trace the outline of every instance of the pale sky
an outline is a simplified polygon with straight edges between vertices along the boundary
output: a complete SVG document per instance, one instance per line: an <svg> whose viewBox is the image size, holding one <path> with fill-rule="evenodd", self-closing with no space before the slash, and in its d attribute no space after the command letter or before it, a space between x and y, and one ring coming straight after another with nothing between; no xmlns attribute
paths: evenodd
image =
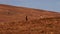
<svg viewBox="0 0 60 34"><path fill-rule="evenodd" d="M60 12L60 0L0 0L0 4L7 4L17 6L21 6L31 8L41 9L54 11Z"/></svg>

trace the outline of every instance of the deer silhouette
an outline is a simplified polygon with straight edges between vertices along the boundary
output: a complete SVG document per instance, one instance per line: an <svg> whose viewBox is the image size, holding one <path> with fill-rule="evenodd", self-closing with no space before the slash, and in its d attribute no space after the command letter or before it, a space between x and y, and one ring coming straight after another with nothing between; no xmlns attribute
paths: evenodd
<svg viewBox="0 0 60 34"><path fill-rule="evenodd" d="M26 21L28 21L27 15L26 17Z"/></svg>

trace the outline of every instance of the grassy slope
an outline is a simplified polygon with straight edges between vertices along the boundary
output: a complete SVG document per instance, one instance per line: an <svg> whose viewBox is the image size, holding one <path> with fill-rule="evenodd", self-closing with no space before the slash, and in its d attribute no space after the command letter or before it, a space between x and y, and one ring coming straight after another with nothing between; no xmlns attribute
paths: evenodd
<svg viewBox="0 0 60 34"><path fill-rule="evenodd" d="M45 10L34 9L28 8L18 7L6 5L0 5L0 34L60 34L60 13L54 12L49 12ZM26 15L27 17L28 20L26 22Z"/></svg>

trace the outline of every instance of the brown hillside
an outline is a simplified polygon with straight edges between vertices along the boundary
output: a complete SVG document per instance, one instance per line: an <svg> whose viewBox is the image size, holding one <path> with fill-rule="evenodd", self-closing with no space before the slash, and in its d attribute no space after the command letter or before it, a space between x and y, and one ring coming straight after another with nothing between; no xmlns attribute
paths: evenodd
<svg viewBox="0 0 60 34"><path fill-rule="evenodd" d="M60 13L51 11L44 10L36 9L29 8L21 7L12 6L10 5L6 5L0 4L0 34L60 34Z"/></svg>

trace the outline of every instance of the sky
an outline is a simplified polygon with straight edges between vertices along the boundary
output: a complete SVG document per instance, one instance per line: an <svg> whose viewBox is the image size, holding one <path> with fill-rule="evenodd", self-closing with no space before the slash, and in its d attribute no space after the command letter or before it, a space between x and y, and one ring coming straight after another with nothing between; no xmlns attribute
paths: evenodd
<svg viewBox="0 0 60 34"><path fill-rule="evenodd" d="M31 8L41 9L53 11L60 12L60 0L0 0L0 4L6 4L10 5L19 6Z"/></svg>

